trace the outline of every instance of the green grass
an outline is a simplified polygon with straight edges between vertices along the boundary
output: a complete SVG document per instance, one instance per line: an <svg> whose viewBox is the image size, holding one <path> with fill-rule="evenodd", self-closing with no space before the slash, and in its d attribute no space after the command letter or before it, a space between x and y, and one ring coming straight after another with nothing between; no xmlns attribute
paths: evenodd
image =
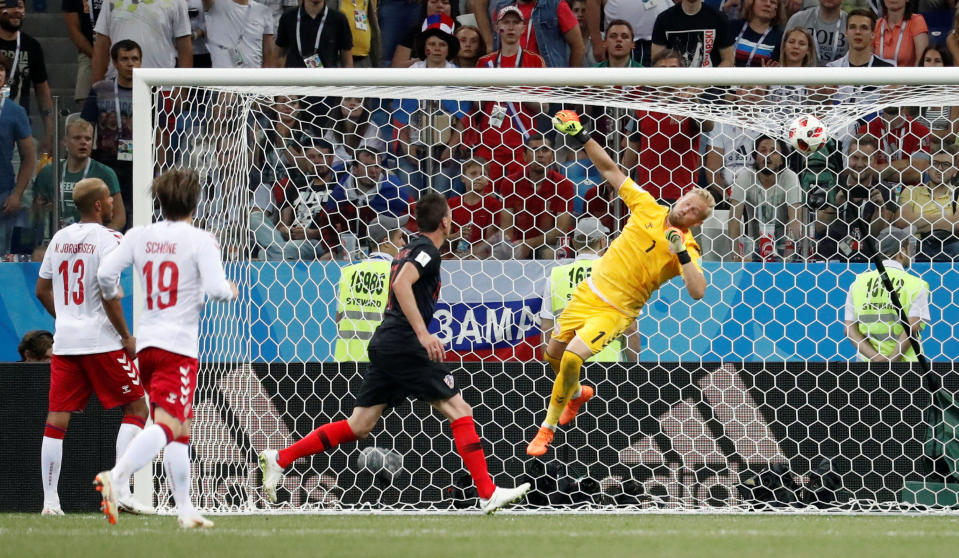
<svg viewBox="0 0 959 558"><path fill-rule="evenodd" d="M836 556L843 558L888 556L914 558L959 556L959 517L796 516L592 515L499 515L494 517L453 515L425 516L342 515L338 516L215 516L216 529L205 531L181 531L172 517L122 517L118 526L111 526L98 515L72 515L56 518L22 514L1 514L0 519L0 556L128 557L153 556L172 558L244 557L343 556L399 557L504 558L513 556L607 558L618 556L711 557L766 556L780 558L798 556L821 558Z"/></svg>

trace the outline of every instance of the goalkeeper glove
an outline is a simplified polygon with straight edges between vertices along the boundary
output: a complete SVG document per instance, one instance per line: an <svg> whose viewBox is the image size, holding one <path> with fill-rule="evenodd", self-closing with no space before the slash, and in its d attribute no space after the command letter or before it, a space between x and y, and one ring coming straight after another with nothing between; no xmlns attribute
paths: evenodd
<svg viewBox="0 0 959 558"><path fill-rule="evenodd" d="M681 230L675 227L670 227L666 229L665 234L666 239L669 245L670 251L677 255L678 258L681 265L691 262L691 258L687 252L684 239L684 235Z"/></svg>
<svg viewBox="0 0 959 558"><path fill-rule="evenodd" d="M590 137L580 122L579 117L575 111L569 110L561 110L555 114L553 121L553 125L555 129L567 135L579 143L581 148L589 141Z"/></svg>

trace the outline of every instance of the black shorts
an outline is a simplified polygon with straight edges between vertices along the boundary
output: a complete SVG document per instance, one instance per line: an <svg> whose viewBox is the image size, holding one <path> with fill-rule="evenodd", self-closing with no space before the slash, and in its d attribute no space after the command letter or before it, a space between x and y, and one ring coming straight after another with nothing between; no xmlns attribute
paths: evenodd
<svg viewBox="0 0 959 558"><path fill-rule="evenodd" d="M382 404L392 407L401 403L410 396L428 402L442 401L459 394L451 371L443 364L429 360L425 349L417 343L415 348L408 348L401 351L384 350L371 344L368 350L370 362L357 396L355 405L359 407L369 407Z"/></svg>

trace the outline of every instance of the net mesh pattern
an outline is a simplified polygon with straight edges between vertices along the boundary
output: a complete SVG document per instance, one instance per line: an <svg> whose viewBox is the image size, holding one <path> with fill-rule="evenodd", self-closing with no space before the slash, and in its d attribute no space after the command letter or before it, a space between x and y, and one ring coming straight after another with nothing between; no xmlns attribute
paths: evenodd
<svg viewBox="0 0 959 558"><path fill-rule="evenodd" d="M947 86L863 86L515 87L256 86L153 88L156 172L181 165L197 169L204 187L196 224L217 234L229 274L245 292L238 303L207 305L201 327L201 373L193 431L194 499L201 510L229 513L476 509L447 426L422 402L407 402L388 413L370 439L300 460L287 471L276 506L261 497L257 452L289 445L321 424L348 417L366 365L336 360L342 270L375 252L379 229L415 231L415 200L430 187L448 195L454 208L451 240L444 248L443 290L432 329L448 347L446 359L474 413L495 482L508 487L528 479L536 487L523 510L608 511L903 511L947 501L956 472L952 366L959 347L949 311L955 311L956 195L955 125L959 88ZM623 346L621 361L588 363L583 376L598 392L572 426L561 431L544 461L529 459L524 451L544 414L553 376L540 361L544 287L553 267L605 245L576 228L594 216L612 240L628 219L628 211L582 153L549 126L555 111L573 108L617 163L665 206L694 186L706 187L718 201L715 212L695 233L712 295L693 302L677 277L653 295ZM858 360L843 327L846 293L856 274L868 270L869 242L890 226L909 229L916 239L914 272L929 282L930 316L922 350L936 367L932 374L911 363L867 367ZM787 140L789 127L804 114L823 120L829 140L815 153L799 153ZM156 462L155 498L166 509L173 504ZM463 163L485 159L478 183Z"/></svg>

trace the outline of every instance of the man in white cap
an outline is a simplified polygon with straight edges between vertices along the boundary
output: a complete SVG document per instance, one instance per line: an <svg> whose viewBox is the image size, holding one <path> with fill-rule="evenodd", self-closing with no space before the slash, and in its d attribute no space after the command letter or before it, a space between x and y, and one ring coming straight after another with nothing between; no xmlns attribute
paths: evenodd
<svg viewBox="0 0 959 558"><path fill-rule="evenodd" d="M555 320L563 310L571 297L573 292L580 283L590 276L594 262L602 255L608 244L609 229L596 217L582 217L574 228L573 246L576 251L576 259L569 263L553 267L546 279L540 316L544 350L549 341ZM587 361L591 362L624 362L623 339L638 341L634 323L619 339L614 340L601 351ZM630 349L638 353L639 347L629 343ZM589 390L591 396L592 388L583 385L583 390Z"/></svg>

